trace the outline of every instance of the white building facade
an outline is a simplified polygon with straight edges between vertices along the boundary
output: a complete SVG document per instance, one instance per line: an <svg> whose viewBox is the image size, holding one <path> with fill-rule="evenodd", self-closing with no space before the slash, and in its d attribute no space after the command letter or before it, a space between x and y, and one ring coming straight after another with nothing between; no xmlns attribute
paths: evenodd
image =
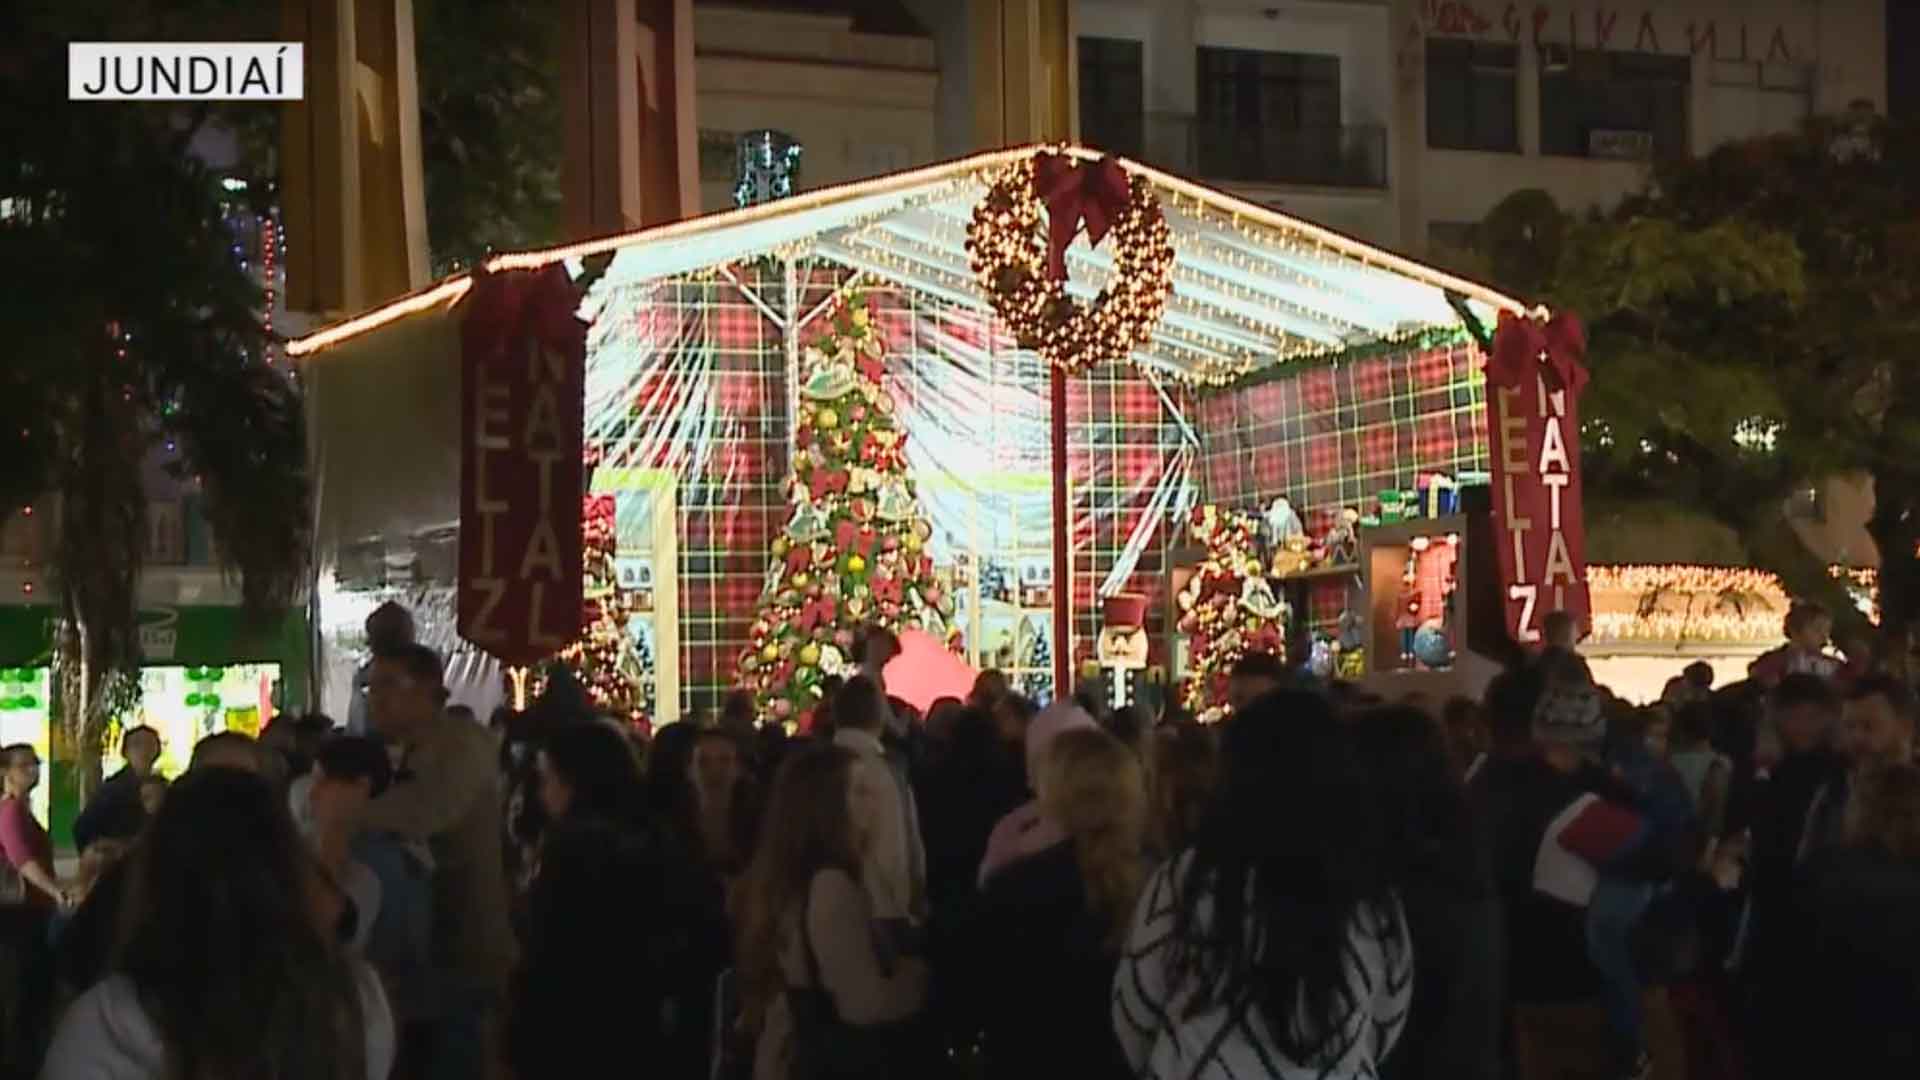
<svg viewBox="0 0 1920 1080"><path fill-rule="evenodd" d="M1520 188L1544 188L1569 210L1609 205L1645 182L1648 161L1667 154L1702 153L1727 140L1793 130L1807 115L1886 106L1885 0L1688 0L1631 6L1563 0L1530 3L1441 0L1080 0L1077 11L1080 128L1084 140L1168 166L1376 243L1413 251L1454 244L1500 200Z"/></svg>

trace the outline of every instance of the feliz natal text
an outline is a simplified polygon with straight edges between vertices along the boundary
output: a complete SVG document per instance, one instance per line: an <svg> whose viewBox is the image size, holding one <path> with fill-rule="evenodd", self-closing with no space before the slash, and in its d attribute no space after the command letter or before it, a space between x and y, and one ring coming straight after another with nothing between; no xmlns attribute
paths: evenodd
<svg viewBox="0 0 1920 1080"><path fill-rule="evenodd" d="M508 632L494 623L495 612L508 591L509 579L498 574L499 566L512 565L512 581L528 589L527 640L537 646L558 651L570 635L544 626L546 586L561 587L565 579L565 565L553 521L557 498L553 470L567 455L559 392L569 386L564 357L530 342L531 358L525 367L532 392L523 427L516 433L511 427L512 386L504 379L490 378L482 366L473 390L472 459L475 510L481 520L480 573L466 583L485 598L465 635L481 645L503 641ZM538 474L531 531L517 559L499 559L498 519L511 509L507 499L490 493L491 464L504 453L533 464ZM564 512L578 514L578 491L568 492Z"/></svg>
<svg viewBox="0 0 1920 1080"><path fill-rule="evenodd" d="M1567 587L1578 585L1578 578L1562 526L1562 494L1572 479L1572 464L1562 425L1567 405L1567 390L1548 391L1543 377L1536 372L1534 378L1541 429L1541 443L1537 459L1529 460L1528 431L1531 418L1519 410L1522 387L1497 387L1495 401L1502 438L1501 481L1504 487L1504 519L1500 524L1511 542L1515 580L1508 585L1508 600L1519 601L1522 607L1513 630L1516 641L1529 645L1542 639L1534 620L1543 587L1552 589L1553 610L1564 609ZM1528 551L1539 543L1527 543L1536 525L1532 517L1520 515L1515 483L1529 480L1546 488L1549 509L1544 570L1538 582L1528 581Z"/></svg>

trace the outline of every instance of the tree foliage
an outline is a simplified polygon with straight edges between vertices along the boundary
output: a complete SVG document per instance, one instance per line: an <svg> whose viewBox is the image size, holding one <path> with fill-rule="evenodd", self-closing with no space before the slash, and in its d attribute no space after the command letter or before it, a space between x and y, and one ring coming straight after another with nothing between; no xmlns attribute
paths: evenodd
<svg viewBox="0 0 1920 1080"><path fill-rule="evenodd" d="M10 352L0 367L0 427L8 446L0 476L0 523L46 495L57 495L58 533L50 564L64 625L59 659L68 730L79 739L84 764L97 764L98 740L109 719L106 688L137 667L136 588L147 549L148 468L163 440L178 450L172 468L199 481L219 554L240 580L245 608L259 616L283 610L307 583L309 492L303 413L292 379L268 362L260 288L234 255L230 195L190 146L213 112L160 105L66 101L67 40L189 39L209 22L180 23L144 5L77 1L21 10L0 65L0 199L8 200L0 229L0 264L10 271L0 302ZM191 19L222 6L188 2L175 9Z"/></svg>
<svg viewBox="0 0 1920 1080"><path fill-rule="evenodd" d="M563 127L556 64L561 19L553 5L535 0L415 0L415 12L422 151L429 243L435 273L469 265L489 251L523 249L555 242L560 233Z"/></svg>
<svg viewBox="0 0 1920 1080"><path fill-rule="evenodd" d="M1883 627L1902 644L1920 599L1920 569L1913 556L1920 537L1920 370L1910 361L1920 350L1920 143L1912 128L1854 118L1811 122L1803 132L1727 144L1702 157L1658 165L1647 188L1602 218L1570 221L1540 293L1588 320L1593 381L1584 404L1587 490L1597 500L1687 506L1735 528L1755 563L1780 572L1797 593L1837 597L1821 559L1800 542L1785 515L1786 499L1839 473L1872 478L1877 506L1868 526L1881 558Z"/></svg>

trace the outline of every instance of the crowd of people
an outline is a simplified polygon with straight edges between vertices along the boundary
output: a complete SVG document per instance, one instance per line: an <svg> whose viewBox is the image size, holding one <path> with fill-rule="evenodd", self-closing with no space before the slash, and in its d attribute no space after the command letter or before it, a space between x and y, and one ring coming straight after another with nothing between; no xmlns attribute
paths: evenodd
<svg viewBox="0 0 1920 1080"><path fill-rule="evenodd" d="M1651 707L1614 699L1573 651L1571 619L1550 618L1548 648L1497 676L1480 701L1390 701L1250 655L1231 673L1229 718L1212 727L1081 696L1037 707L987 671L968 697L918 711L886 692L892 635L872 628L802 734L754 724L752 697L735 693L711 719L641 734L595 716L564 676L530 710L480 720L449 705L440 660L382 613L350 725L288 717L257 741L231 732L207 737L171 786L151 776L159 739L142 727L122 737L126 771L108 779L73 828L82 870L62 881L47 836L27 807L40 767L30 748L1 749L0 841L13 891L0 893L13 992L4 1015L10 1076L326 1080L617 1075L766 1080L1280 1077L1525 1080L1920 1075L1920 803L1913 692L1899 679L1825 657L1825 614L1802 606L1789 617L1789 644L1729 687L1691 668Z"/></svg>

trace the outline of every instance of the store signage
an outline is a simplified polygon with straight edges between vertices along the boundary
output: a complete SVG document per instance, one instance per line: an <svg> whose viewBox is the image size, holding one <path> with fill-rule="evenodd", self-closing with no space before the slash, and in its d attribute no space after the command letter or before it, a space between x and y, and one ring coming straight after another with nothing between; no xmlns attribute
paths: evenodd
<svg viewBox="0 0 1920 1080"><path fill-rule="evenodd" d="M1562 313L1545 322L1502 313L1487 366L1496 547L1508 634L1519 644L1531 646L1541 642L1541 623L1549 612L1566 611L1584 631L1590 620L1590 605L1586 577L1579 455L1578 398L1586 382L1584 333L1576 316Z"/></svg>
<svg viewBox="0 0 1920 1080"><path fill-rule="evenodd" d="M585 327L575 314L579 298L564 268L555 263L539 270L477 274L462 328L462 484L457 627L462 637L506 663L526 666L551 656L579 635L582 615L582 526Z"/></svg>
<svg viewBox="0 0 1920 1080"><path fill-rule="evenodd" d="M1511 42L1529 41L1537 48L1550 42L1579 50L1705 55L1717 61L1781 63L1806 62L1805 47L1796 49L1785 22L1748 22L1729 10L1724 18L1701 18L1697 11L1650 4L1635 8L1466 0L1422 0L1415 20L1408 27L1408 36L1464 36Z"/></svg>
<svg viewBox="0 0 1920 1080"><path fill-rule="evenodd" d="M177 653L179 635L178 628L179 612L173 608L143 609L138 629L138 642L142 659L149 662L171 661Z"/></svg>

